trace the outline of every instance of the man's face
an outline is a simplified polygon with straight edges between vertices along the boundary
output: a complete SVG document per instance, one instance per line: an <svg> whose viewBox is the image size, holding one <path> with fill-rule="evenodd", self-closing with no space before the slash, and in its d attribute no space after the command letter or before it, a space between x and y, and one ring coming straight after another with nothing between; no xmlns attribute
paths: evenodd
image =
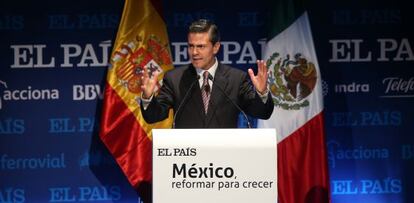
<svg viewBox="0 0 414 203"><path fill-rule="evenodd" d="M215 60L214 58L218 51L220 46L220 43L216 43L214 46L210 41L209 34L207 33L189 33L188 36L188 52L191 62L195 68L198 68L206 70L212 66L214 64Z"/></svg>

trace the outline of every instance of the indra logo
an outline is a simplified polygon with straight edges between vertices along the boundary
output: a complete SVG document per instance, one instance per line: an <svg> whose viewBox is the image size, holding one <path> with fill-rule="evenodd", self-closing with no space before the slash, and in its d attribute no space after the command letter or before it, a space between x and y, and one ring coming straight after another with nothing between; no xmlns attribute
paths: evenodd
<svg viewBox="0 0 414 203"><path fill-rule="evenodd" d="M59 90L55 89L38 89L31 87L33 86L28 86L22 89L9 89L9 87L5 81L0 80L0 87L5 89L2 94L0 98L0 109L4 108L6 101L18 101L39 100L55 100L59 99Z"/></svg>
<svg viewBox="0 0 414 203"><path fill-rule="evenodd" d="M366 83L349 82L351 83L334 84L333 86L333 90L331 90L335 94L344 94L363 93L367 93L371 91L370 84ZM330 89L328 84L326 81L322 80L322 84L323 96L325 96L329 93L330 93Z"/></svg>
<svg viewBox="0 0 414 203"><path fill-rule="evenodd" d="M360 92L365 93L370 92L370 85L368 84L364 84L353 82L352 83L346 84L336 84L334 88L335 93L358 93Z"/></svg>
<svg viewBox="0 0 414 203"><path fill-rule="evenodd" d="M267 61L267 65L271 70L269 74L269 85L275 105L287 110L297 110L304 107L309 106L309 101L305 98L310 95L315 87L318 77L314 63L303 57L301 53L295 54L294 58L290 58L290 54L285 57L279 57L280 53L274 52ZM276 60L275 64L272 63Z"/></svg>

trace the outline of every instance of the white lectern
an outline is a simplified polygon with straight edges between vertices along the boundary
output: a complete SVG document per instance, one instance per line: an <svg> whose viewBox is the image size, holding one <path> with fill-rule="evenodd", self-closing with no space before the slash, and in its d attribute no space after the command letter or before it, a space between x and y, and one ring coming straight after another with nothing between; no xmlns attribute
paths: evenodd
<svg viewBox="0 0 414 203"><path fill-rule="evenodd" d="M231 202L244 203L277 203L277 165L276 134L275 129L153 129L153 203L227 203Z"/></svg>

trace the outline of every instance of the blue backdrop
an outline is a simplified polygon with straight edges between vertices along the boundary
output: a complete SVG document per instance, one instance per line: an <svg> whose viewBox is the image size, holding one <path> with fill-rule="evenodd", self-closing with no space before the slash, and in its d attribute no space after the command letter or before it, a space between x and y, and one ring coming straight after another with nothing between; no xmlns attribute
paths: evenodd
<svg viewBox="0 0 414 203"><path fill-rule="evenodd" d="M1 202L139 202L138 197L98 138L99 120L106 67L122 12L123 1L75 1L71 0L51 1L15 1L0 1L0 197ZM414 15L407 3L401 0L391 1L336 1L312 0L308 5L312 30L323 81L328 154L332 202L414 202L414 177L410 171L414 171L414 73L414 38L413 23ZM262 1L190 1L164 1L164 11L175 65L185 64L188 60L186 49L186 28L190 22L201 17L215 20L222 32L222 49L219 55L221 61L245 70L254 66L255 59L260 59L266 36L266 23L272 9Z"/></svg>

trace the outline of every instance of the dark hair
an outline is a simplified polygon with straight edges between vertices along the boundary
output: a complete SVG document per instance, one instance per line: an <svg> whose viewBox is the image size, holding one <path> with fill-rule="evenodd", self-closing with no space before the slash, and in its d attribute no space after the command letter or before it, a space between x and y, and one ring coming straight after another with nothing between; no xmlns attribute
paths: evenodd
<svg viewBox="0 0 414 203"><path fill-rule="evenodd" d="M220 34L217 25L206 19L200 19L195 21L189 26L188 33L204 33L208 32L208 33L210 37L210 41L211 41L213 45L218 42L220 41Z"/></svg>

